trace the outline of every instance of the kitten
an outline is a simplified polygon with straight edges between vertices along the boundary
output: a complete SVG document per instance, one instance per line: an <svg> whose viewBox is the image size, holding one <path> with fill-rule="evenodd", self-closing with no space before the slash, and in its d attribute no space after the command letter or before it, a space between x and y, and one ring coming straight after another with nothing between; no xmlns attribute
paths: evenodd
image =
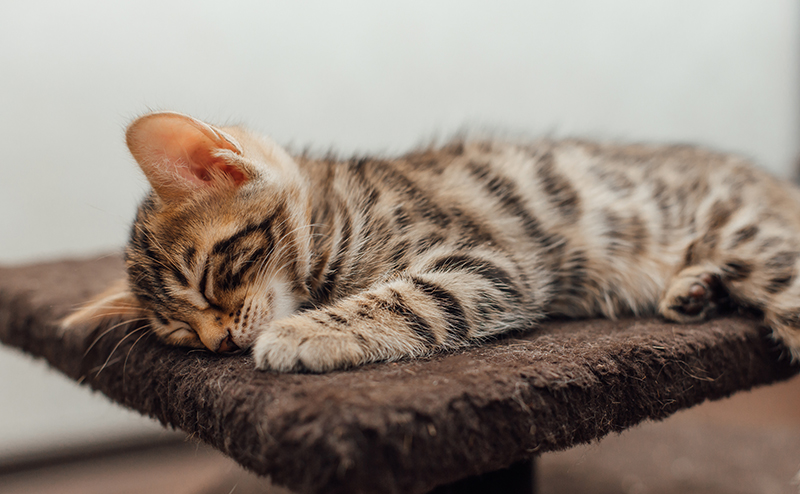
<svg viewBox="0 0 800 494"><path fill-rule="evenodd" d="M542 140L524 144L458 141L391 159L364 157L341 161L290 155L274 143L238 127L216 128L180 113L153 113L135 120L127 130L127 145L154 189L140 205L125 254L127 278L64 321L66 327L120 314L148 318L155 333L168 343L225 352L251 348L258 369L327 371L371 362L401 359L474 344L507 331L529 329L546 316L581 317L658 314L674 322L695 322L713 316L726 299L756 309L796 358L800 356L800 285L796 271L800 230L800 193L735 157L684 146L607 145L573 140Z"/></svg>

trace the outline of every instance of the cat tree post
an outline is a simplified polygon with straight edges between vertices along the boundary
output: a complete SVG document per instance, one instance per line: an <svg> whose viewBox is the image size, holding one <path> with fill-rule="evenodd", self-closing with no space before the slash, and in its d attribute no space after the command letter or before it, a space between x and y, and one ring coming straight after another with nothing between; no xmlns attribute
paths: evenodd
<svg viewBox="0 0 800 494"><path fill-rule="evenodd" d="M536 469L536 458L517 462L506 468L480 475L470 477L434 488L429 494L535 494L537 490L535 473Z"/></svg>
<svg viewBox="0 0 800 494"><path fill-rule="evenodd" d="M114 256L92 261L68 261L0 269L0 341L43 358L70 377L88 385L124 405L194 435L224 452L247 468L299 493L411 493L474 492L475 484L458 480L486 473L491 485L514 481L520 493L533 491L531 459L545 452L591 441L649 419L659 419L705 400L724 397L736 391L788 378L797 372L754 320L727 317L698 325L678 325L653 319L553 321L528 334L511 336L484 345L424 360L369 365L348 371L319 375L258 372L249 356L228 357L168 347L149 337L123 339L137 327L120 327L97 339L104 327L62 335L53 323L73 306L102 289L122 274L121 258Z"/></svg>

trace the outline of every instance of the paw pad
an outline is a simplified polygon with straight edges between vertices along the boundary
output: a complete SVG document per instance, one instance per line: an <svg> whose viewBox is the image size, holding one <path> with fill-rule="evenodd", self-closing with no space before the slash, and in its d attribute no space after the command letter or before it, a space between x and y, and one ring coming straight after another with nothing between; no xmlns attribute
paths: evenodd
<svg viewBox="0 0 800 494"><path fill-rule="evenodd" d="M660 305L661 314L671 320L686 322L698 321L703 320L717 313L721 305L724 305L726 293L718 276L705 272L693 273L689 272L674 279Z"/></svg>
<svg viewBox="0 0 800 494"><path fill-rule="evenodd" d="M716 308L716 301L718 298L719 281L717 277L707 273L703 273L696 277L689 286L685 294L676 294L670 308L680 313L690 316L706 316Z"/></svg>

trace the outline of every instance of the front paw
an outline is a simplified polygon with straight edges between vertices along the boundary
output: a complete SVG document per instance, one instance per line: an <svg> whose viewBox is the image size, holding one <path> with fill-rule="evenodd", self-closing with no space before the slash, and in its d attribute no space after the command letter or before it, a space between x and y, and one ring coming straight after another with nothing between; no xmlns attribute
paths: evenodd
<svg viewBox="0 0 800 494"><path fill-rule="evenodd" d="M298 317L277 321L272 324L257 337L253 350L257 369L284 372L302 371L324 372L358 365L366 361L366 354L356 335L343 331L336 330L324 324Z"/></svg>

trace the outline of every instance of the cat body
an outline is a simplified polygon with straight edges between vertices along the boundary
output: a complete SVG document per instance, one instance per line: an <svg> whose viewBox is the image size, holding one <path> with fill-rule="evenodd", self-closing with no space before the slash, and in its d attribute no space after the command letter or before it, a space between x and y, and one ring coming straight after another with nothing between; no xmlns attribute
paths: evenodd
<svg viewBox="0 0 800 494"><path fill-rule="evenodd" d="M583 317L657 314L677 322L699 321L714 315L724 299L761 311L774 333L800 357L800 287L796 274L800 228L800 193L736 157L685 146L610 145L573 140L541 140L525 143L462 140L389 159L292 157L269 140L235 127L216 128L181 114L157 113L138 118L128 129L128 145L154 189L140 206L126 251L127 279L66 320L65 327L123 312L149 318L152 330L169 343L226 351L251 348L259 369L324 371L377 361L414 357L473 344L507 331L528 329L547 316Z"/></svg>

